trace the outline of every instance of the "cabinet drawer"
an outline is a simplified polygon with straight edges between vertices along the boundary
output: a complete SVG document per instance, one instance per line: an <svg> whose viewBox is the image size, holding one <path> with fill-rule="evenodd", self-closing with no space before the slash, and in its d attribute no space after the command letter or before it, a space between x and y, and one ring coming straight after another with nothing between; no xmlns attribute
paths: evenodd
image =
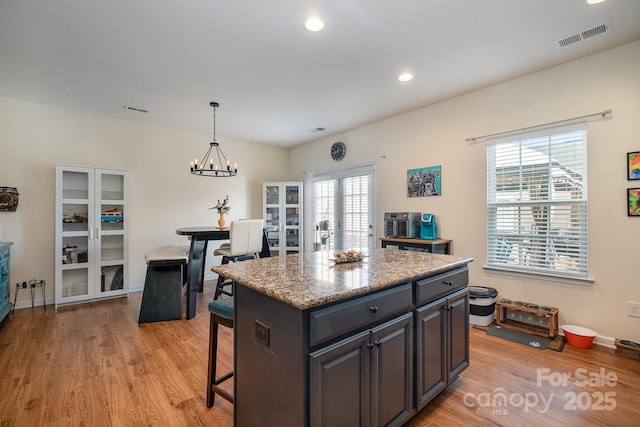
<svg viewBox="0 0 640 427"><path fill-rule="evenodd" d="M454 270L416 281L416 306L420 306L430 302L440 297L453 292L467 285L468 283L468 267Z"/></svg>
<svg viewBox="0 0 640 427"><path fill-rule="evenodd" d="M310 312L310 343L311 347L354 330L361 328L400 312L412 310L412 288L410 283L398 287L325 308Z"/></svg>

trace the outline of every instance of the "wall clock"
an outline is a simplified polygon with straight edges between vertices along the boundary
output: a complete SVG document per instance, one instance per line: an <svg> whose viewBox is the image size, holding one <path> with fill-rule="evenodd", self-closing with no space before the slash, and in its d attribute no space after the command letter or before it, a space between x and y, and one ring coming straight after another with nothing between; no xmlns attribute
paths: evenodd
<svg viewBox="0 0 640 427"><path fill-rule="evenodd" d="M335 161L339 161L343 159L346 153L346 147L344 143L342 142L335 142L331 147L331 156Z"/></svg>

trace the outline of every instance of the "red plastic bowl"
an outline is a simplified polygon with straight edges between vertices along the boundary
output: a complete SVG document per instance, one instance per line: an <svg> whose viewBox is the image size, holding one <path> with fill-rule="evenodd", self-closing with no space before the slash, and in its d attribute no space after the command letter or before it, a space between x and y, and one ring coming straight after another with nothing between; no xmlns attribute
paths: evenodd
<svg viewBox="0 0 640 427"><path fill-rule="evenodd" d="M590 348L597 333L594 331L580 326L572 325L564 325L560 327L564 332L567 342L571 345L578 348Z"/></svg>

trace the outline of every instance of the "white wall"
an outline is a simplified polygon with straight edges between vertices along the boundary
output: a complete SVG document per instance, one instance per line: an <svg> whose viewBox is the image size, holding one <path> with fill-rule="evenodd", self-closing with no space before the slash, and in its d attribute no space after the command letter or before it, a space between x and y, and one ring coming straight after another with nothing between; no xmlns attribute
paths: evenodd
<svg viewBox="0 0 640 427"><path fill-rule="evenodd" d="M217 224L217 212L207 209L229 194L232 209L226 220L250 217L262 217L262 182L268 180L283 180L288 167L287 150L218 136L218 140L227 156L237 162L240 169L238 176L233 178L204 178L189 174L189 160L203 156L211 139L210 135L138 123L0 97L0 186L16 186L21 196L17 212L0 212L0 225L3 231L3 241L14 241L11 251L11 281L12 301L16 282L33 278L46 280L48 304L53 302L54 288L54 246L55 168L56 163L129 170L130 238L129 245L130 287L141 289L144 282L145 268L144 253L152 247L167 244L188 245L188 238L174 234L177 227ZM209 267L221 259L210 255L215 245L212 241L204 274L214 277ZM22 292L17 307L30 305L30 296Z"/></svg>
<svg viewBox="0 0 640 427"><path fill-rule="evenodd" d="M441 236L453 240L453 255L474 257L470 272L471 285L495 287L503 297L559 307L559 324L571 323L589 327L604 337L617 337L640 341L640 319L627 317L626 301L640 302L640 280L636 267L639 262L640 219L626 216L626 188L639 187L640 183L626 180L626 152L640 150L640 41L622 47L480 90L421 109L358 128L340 135L300 146L291 151L292 175L303 177L309 172L329 169L337 165L328 155L331 142L342 140L347 144L347 154L340 166L374 162L376 170L376 228L378 237L383 236L382 219L384 211L414 211L436 213ZM506 131L598 112L606 109L613 109L612 120L588 123L589 245L589 274L595 281L588 286L529 279L486 273L482 267L486 262L486 151L484 144L469 145L464 138ZM442 165L442 197L406 198L406 169Z"/></svg>
<svg viewBox="0 0 640 427"><path fill-rule="evenodd" d="M626 217L625 188L640 186L626 179L625 153L640 150L640 41L497 85L328 138L287 150L219 137L226 155L238 161L242 172L234 179L212 179L193 177L186 171L189 159L203 154L211 135L141 124L0 97L0 186L18 187L21 202L16 213L0 212L3 241L12 241L11 282L38 278L54 284L54 187L56 163L125 169L129 171L131 216L130 238L130 285L140 287L144 279L144 253L151 247L163 244L187 244L186 239L173 233L177 226L215 224L216 214L205 209L229 193L232 209L230 219L261 216L261 182L268 180L304 180L308 172L371 162L375 164L377 189L376 222L378 237L382 235L382 216L385 211L418 211L436 213L442 237L454 239L453 254L474 257L471 267L471 284L495 287L505 297L559 307L561 323L573 323L592 328L605 337L617 337L640 341L640 319L626 317L626 301L640 301L640 286L637 272L640 219ZM486 156L483 144L469 146L464 138L499 132L596 112L610 107L613 111L612 120L588 124L589 153L590 274L595 280L590 287L489 274L482 267L486 261ZM442 197L407 198L405 191L406 169L442 164ZM329 146L338 139L347 143L347 155L339 165L329 158ZM47 286L48 300L53 301L53 286ZM18 305L26 305L29 297L24 292ZM220 261L208 256L208 266Z"/></svg>

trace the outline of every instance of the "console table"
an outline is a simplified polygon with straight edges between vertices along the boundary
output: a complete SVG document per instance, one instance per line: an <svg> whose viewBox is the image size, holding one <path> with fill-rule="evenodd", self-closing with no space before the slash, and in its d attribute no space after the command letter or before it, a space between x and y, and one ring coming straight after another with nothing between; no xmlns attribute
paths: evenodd
<svg viewBox="0 0 640 427"><path fill-rule="evenodd" d="M10 302L10 291L9 287L10 275L10 247L14 242L0 242L0 322L8 315L12 308L12 304Z"/></svg>
<svg viewBox="0 0 640 427"><path fill-rule="evenodd" d="M397 246L402 250L406 250L406 248L417 248L425 250L432 253L436 253L437 251L442 250L444 254L450 254L450 245L453 240L447 239L438 239L434 240L418 239L397 238L393 237L381 237L380 239L382 248L386 248L388 245Z"/></svg>

